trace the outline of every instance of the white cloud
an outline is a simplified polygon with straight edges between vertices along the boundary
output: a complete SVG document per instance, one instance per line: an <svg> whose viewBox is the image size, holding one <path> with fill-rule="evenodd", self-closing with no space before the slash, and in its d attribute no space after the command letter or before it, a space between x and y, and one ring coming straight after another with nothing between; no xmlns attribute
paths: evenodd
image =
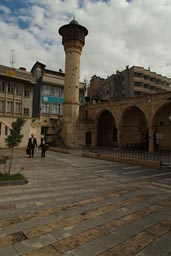
<svg viewBox="0 0 171 256"><path fill-rule="evenodd" d="M11 12L9 8L1 4L0 5L0 11L4 13L5 14L9 14Z"/></svg>
<svg viewBox="0 0 171 256"><path fill-rule="evenodd" d="M106 77L118 70L123 70L126 65L134 65L143 66L146 68L151 67L151 70L162 74L171 77L171 50L170 46L171 36L170 28L171 24L171 0L159 0L156 5L156 0L132 0L130 4L124 0L112 0L107 3L102 1L95 2L88 0L81 1L75 0L29 0L26 2L31 4L27 11L22 8L18 10L18 16L13 16L9 8L0 5L0 11L7 14L1 17L0 26L0 45L1 49L0 60L0 64L9 65L9 58L11 49L15 49L16 60L15 67L25 66L30 70L34 63L37 61L43 62L48 68L56 70L60 68L64 69L65 56L62 44L62 39L58 32L59 27L70 22L74 13L76 18L81 25L86 26L89 31L81 58L81 70L80 79L90 79L94 74ZM20 21L26 24L25 29L21 28Z"/></svg>

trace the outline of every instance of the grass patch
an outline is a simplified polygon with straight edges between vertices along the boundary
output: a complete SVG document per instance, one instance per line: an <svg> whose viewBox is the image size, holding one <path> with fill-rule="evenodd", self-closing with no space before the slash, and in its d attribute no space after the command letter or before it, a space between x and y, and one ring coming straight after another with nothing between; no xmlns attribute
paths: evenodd
<svg viewBox="0 0 171 256"><path fill-rule="evenodd" d="M0 181L4 181L15 180L27 180L27 179L23 174L19 173L19 172L14 174L2 173L0 171Z"/></svg>

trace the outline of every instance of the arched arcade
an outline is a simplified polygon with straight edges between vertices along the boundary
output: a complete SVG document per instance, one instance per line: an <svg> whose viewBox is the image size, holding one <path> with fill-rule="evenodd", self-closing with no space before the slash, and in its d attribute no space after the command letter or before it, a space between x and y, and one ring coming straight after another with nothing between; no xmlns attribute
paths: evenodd
<svg viewBox="0 0 171 256"><path fill-rule="evenodd" d="M132 98L121 102L106 102L99 104L94 104L90 106L86 106L86 112L88 116L91 121L88 125L91 131L92 139L92 146L97 146L126 148L130 148L148 151L152 152L155 151L171 150L171 122L168 120L171 115L171 96L169 99L168 94L152 95L154 96Z"/></svg>

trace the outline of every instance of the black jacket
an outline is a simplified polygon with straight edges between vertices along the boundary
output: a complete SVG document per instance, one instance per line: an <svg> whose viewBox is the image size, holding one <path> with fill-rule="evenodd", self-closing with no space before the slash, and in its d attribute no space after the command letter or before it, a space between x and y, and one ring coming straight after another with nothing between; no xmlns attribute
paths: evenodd
<svg viewBox="0 0 171 256"><path fill-rule="evenodd" d="M29 148L33 148L37 147L37 142L36 137L35 139L34 137L32 142L32 138L29 138L28 142L28 146Z"/></svg>

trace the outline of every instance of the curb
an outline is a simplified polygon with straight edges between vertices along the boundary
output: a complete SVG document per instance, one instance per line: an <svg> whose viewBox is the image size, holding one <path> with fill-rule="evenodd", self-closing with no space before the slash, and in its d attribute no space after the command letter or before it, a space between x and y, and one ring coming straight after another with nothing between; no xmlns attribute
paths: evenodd
<svg viewBox="0 0 171 256"><path fill-rule="evenodd" d="M7 180L9 181L3 180L5 181L0 181L0 186L5 186L10 185L8 186L15 185L24 185L28 183L28 181L26 180Z"/></svg>
<svg viewBox="0 0 171 256"><path fill-rule="evenodd" d="M49 151L61 153L67 154L71 154L71 150L59 148L50 148Z"/></svg>

